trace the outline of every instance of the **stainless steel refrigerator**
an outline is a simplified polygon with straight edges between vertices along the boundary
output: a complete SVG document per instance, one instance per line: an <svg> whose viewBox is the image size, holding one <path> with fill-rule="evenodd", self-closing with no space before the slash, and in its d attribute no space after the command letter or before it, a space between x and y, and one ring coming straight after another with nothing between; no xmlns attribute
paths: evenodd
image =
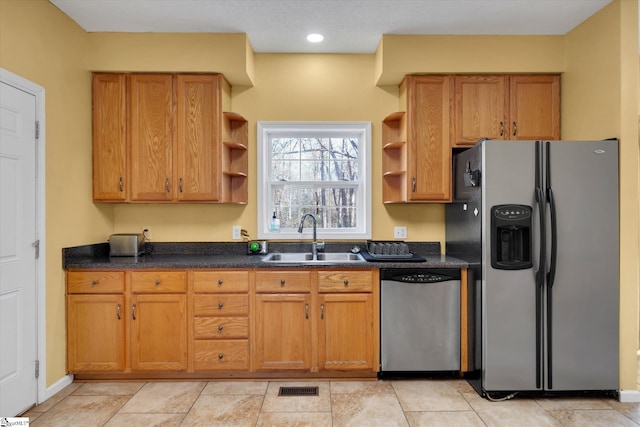
<svg viewBox="0 0 640 427"><path fill-rule="evenodd" d="M446 206L446 253L470 261L469 351L473 370L470 381L481 395L492 397L515 392L550 394L557 392L615 392L619 387L619 242L618 141L507 141L485 140L454 156L454 203Z"/></svg>

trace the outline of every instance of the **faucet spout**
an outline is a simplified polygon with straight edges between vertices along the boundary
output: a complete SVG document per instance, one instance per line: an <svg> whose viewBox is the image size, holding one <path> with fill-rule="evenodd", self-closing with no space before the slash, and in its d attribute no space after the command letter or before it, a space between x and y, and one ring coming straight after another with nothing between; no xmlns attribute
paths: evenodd
<svg viewBox="0 0 640 427"><path fill-rule="evenodd" d="M322 250L324 247L324 243L317 243L317 220L315 216L311 213L307 213L302 216L298 229L298 233L303 233L304 223L307 217L311 218L313 227L312 255L312 260L317 260L317 256L318 250Z"/></svg>

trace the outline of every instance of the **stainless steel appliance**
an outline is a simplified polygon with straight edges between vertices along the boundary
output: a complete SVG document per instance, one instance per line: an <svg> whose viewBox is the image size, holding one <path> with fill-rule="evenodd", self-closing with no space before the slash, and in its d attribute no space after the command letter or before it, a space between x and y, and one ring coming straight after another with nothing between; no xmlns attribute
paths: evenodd
<svg viewBox="0 0 640 427"><path fill-rule="evenodd" d="M144 252L145 234L125 233L120 234L112 234L109 239L110 252L110 256L138 256Z"/></svg>
<svg viewBox="0 0 640 427"><path fill-rule="evenodd" d="M450 371L460 371L460 271L456 269L381 269L381 372Z"/></svg>
<svg viewBox="0 0 640 427"><path fill-rule="evenodd" d="M474 372L471 383L482 396L495 392L527 392L551 394L557 392L614 391L618 389L619 255L618 140L559 142L485 140L454 156L454 203L446 207L446 228L447 254L468 260L471 264L472 319L476 322L469 328L472 338Z"/></svg>

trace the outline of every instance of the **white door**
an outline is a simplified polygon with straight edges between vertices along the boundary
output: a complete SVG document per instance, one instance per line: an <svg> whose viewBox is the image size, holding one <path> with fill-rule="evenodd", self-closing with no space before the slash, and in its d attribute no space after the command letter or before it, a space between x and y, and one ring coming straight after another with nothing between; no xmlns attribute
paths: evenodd
<svg viewBox="0 0 640 427"><path fill-rule="evenodd" d="M35 96L0 81L0 416L15 416L37 402L37 381L35 373L37 354L36 318L37 314L36 283L36 262L33 244L36 239L36 101Z"/></svg>

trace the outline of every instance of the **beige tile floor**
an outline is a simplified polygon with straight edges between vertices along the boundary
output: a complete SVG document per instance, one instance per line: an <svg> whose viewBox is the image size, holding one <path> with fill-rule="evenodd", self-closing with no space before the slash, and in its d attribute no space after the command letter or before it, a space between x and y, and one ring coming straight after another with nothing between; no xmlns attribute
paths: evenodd
<svg viewBox="0 0 640 427"><path fill-rule="evenodd" d="M491 402L478 396L465 380L328 381L286 383L274 382L126 382L74 383L42 404L22 415L29 417L32 426L107 426L149 427L160 426L417 426L607 426L640 426L640 403L623 404L612 398L567 398L515 399L503 402ZM319 385L319 397L277 397L277 391L281 385Z"/></svg>

